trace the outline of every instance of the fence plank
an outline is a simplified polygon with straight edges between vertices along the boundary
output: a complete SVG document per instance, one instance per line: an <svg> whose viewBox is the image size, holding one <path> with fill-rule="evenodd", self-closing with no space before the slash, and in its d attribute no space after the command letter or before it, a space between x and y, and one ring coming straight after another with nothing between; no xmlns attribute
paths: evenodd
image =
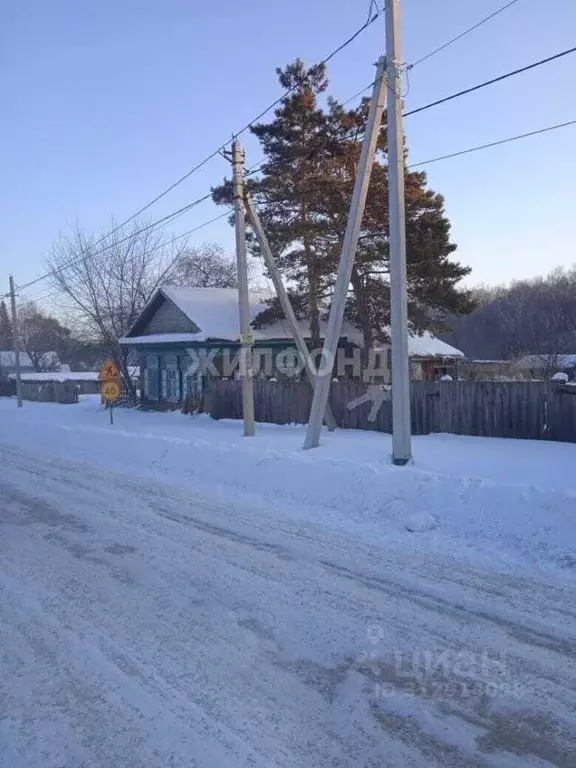
<svg viewBox="0 0 576 768"><path fill-rule="evenodd" d="M561 384L541 382L434 382L417 381L411 383L411 419L413 435L443 432L471 435L533 439L551 439L576 443L576 391ZM308 421L313 391L307 382L258 380L254 382L256 420L282 424L291 423L304 424ZM329 401L338 426L349 429L365 429L386 432L392 431L392 408L390 399L383 400L374 419L369 419L373 404L370 400L348 407L352 403L367 394L367 385L355 380L331 382ZM204 405L214 418L242 419L241 381L211 380Z"/></svg>

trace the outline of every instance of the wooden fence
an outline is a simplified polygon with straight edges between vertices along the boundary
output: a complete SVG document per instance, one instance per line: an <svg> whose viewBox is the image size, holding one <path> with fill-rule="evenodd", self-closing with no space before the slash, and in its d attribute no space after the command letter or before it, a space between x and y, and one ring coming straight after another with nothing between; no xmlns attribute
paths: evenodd
<svg viewBox="0 0 576 768"><path fill-rule="evenodd" d="M22 399L41 402L53 402L63 404L73 404L78 402L78 392L74 382L68 381L49 381L41 382L24 380L22 383Z"/></svg>
<svg viewBox="0 0 576 768"><path fill-rule="evenodd" d="M549 382L418 382L411 382L412 433L418 435L440 432L470 435L576 442L576 386ZM330 403L337 425L343 428L375 430L385 432L392 432L392 410L389 392L377 387L369 391L367 385L357 381L331 382ZM254 381L256 421L281 424L292 423L307 423L313 392L308 382L272 381ZM206 394L204 409L217 419L225 418L242 419L241 382L235 381L211 380ZM373 395L381 399L380 407L375 406Z"/></svg>

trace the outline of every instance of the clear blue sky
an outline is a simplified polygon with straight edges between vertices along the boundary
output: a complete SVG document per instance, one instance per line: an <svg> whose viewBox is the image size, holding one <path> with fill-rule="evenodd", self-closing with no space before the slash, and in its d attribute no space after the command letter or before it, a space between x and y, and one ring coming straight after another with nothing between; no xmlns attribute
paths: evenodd
<svg viewBox="0 0 576 768"><path fill-rule="evenodd" d="M86 228L100 231L114 214L119 220L129 215L227 138L280 93L274 69L300 55L309 65L323 57L366 19L367 0L291 0L290 4L263 0L203 2L192 0L25 0L6 4L3 12L0 77L3 111L0 148L0 287L12 270L19 284L39 274L54 237L76 219ZM545 272L556 265L576 262L573 229L575 210L576 126L469 156L443 162L429 167L429 184L444 195L459 259L474 269L469 282L494 283ZM535 71L406 120L405 129L412 162L575 118L576 54ZM406 102L408 109L576 44L576 0L521 0L517 4L412 72ZM404 0L402 4L402 58L409 63L503 4L505 0ZM344 100L372 79L374 62L384 45L383 17L332 62L329 69L332 94ZM150 211L156 218L199 196L227 172L227 164L219 156ZM216 214L210 201L180 219L173 231L184 231ZM224 220L198 233L198 240L217 240L232 249L232 233ZM247 164L261 158L256 143L247 139Z"/></svg>

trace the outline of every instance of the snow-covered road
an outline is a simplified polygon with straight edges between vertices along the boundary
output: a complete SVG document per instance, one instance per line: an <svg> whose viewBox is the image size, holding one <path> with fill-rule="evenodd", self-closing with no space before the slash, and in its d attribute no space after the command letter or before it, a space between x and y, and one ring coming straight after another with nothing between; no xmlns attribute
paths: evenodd
<svg viewBox="0 0 576 768"><path fill-rule="evenodd" d="M4 439L0 443L0 767L5 768L373 768L413 766L479 767L574 766L576 667L576 604L572 587L551 575L504 574L443 554L393 547L338 526L277 515L272 524L270 510L244 499L219 500L149 475L148 480L24 448Z"/></svg>

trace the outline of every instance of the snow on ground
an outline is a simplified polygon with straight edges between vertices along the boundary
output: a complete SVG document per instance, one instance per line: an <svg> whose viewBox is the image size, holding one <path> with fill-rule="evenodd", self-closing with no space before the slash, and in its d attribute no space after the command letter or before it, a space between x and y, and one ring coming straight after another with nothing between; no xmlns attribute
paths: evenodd
<svg viewBox="0 0 576 768"><path fill-rule="evenodd" d="M575 445L435 436L415 440L415 465L404 469L389 466L390 438L372 433L344 432L324 436L321 450L302 453L302 428L258 425L258 437L244 440L239 423L117 409L113 428L93 396L73 406L0 401L0 767L5 768L386 768L566 768L573 765L576 625L573 584L575 483L572 479Z"/></svg>
<svg viewBox="0 0 576 768"><path fill-rule="evenodd" d="M99 375L98 371L81 372L59 371L54 372L32 373L23 373L20 378L24 381L39 382L56 381L60 382L69 381L97 381ZM15 374L10 374L9 378L14 380L16 378Z"/></svg>
<svg viewBox="0 0 576 768"><path fill-rule="evenodd" d="M488 561L498 560L501 567L537 566L561 571L568 579L576 576L576 445L570 444L444 435L433 435L414 438L414 466L401 468L390 465L391 439L388 435L352 430L323 435L321 448L302 452L304 428L258 424L256 438L244 439L240 422L214 422L210 417L116 409L115 425L111 428L98 396L84 396L78 406L26 403L19 413L10 399L0 400L0 430L11 430L11 442L45 451L147 476L151 474L225 499L232 493L250 502L266 500L274 516L278 511L303 520L326 522L368 537L383 536L390 546L400 544L452 552L456 546L462 556Z"/></svg>

